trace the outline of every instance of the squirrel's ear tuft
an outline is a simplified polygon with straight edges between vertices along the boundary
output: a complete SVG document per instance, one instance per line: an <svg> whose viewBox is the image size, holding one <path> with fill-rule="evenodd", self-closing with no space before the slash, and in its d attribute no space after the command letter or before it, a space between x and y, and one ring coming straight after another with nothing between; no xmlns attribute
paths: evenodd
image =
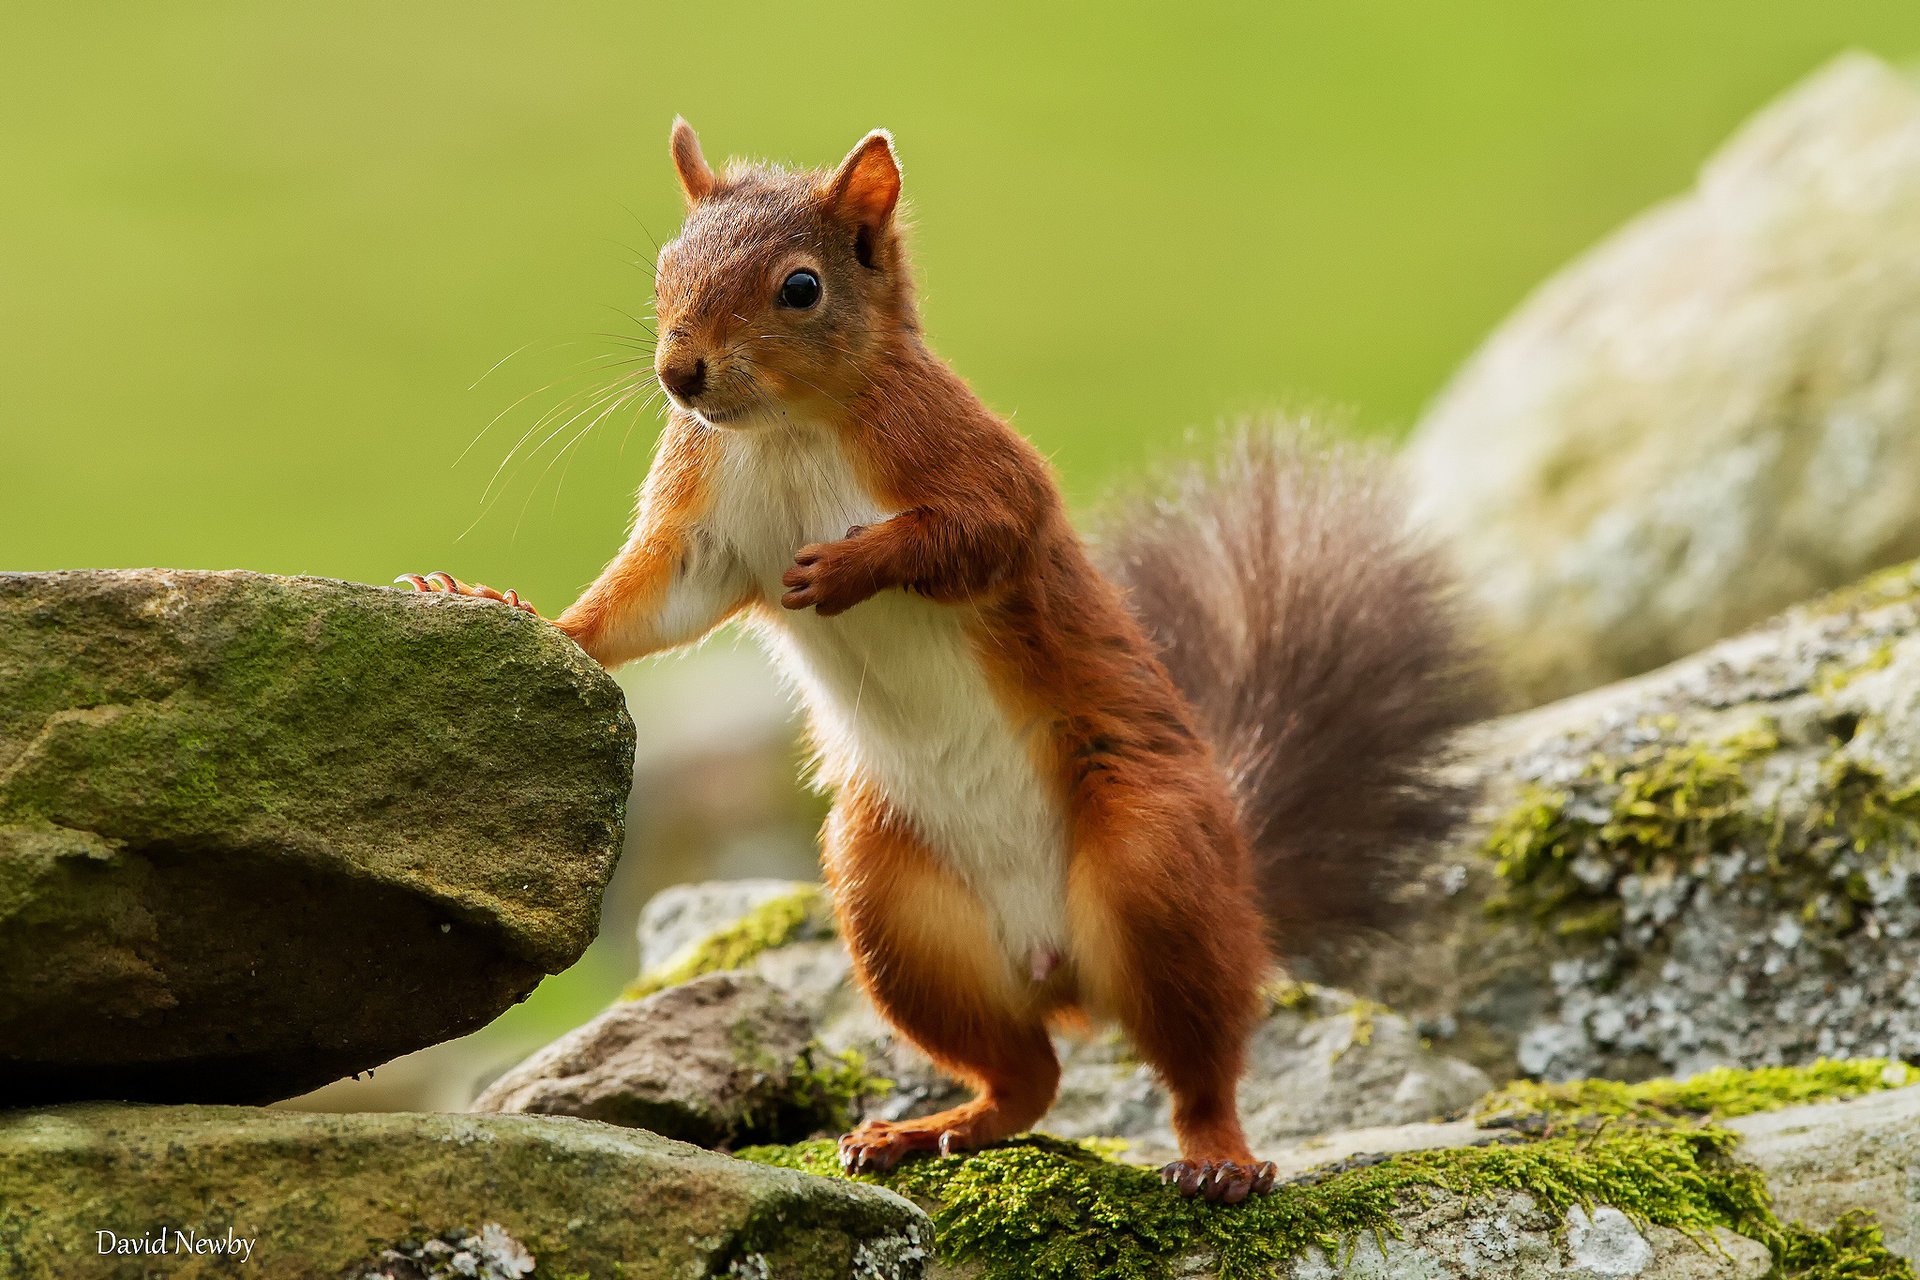
<svg viewBox="0 0 1920 1280"><path fill-rule="evenodd" d="M697 203L708 196L716 185L715 175L704 159L696 134L690 124L683 117L675 116L670 137L670 150L678 177L689 206Z"/></svg>
<svg viewBox="0 0 1920 1280"><path fill-rule="evenodd" d="M893 147L891 135L886 130L875 130L867 135L841 163L826 184L825 197L831 208L864 229L874 232L883 229L890 220L897 204L901 186L901 172Z"/></svg>

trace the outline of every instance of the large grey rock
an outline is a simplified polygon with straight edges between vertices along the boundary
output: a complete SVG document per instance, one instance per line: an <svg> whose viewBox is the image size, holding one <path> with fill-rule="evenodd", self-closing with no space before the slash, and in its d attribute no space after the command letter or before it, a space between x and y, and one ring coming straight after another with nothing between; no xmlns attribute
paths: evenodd
<svg viewBox="0 0 1920 1280"><path fill-rule="evenodd" d="M1515 689L1533 703L1648 670L1758 621L1801 598L1920 552L1920 280L1920 87L1864 53L1838 59L1751 121L1705 166L1695 190L1643 215L1546 283L1499 328L1430 409L1411 442L1407 460L1427 517L1448 538L1493 627Z"/></svg>
<svg viewBox="0 0 1920 1280"><path fill-rule="evenodd" d="M1486 786L1486 813L1430 877L1424 923L1343 978L1414 1016L1442 1045L1495 1069L1557 1077L1686 1074L1714 1065L1800 1064L1821 1056L1914 1058L1920 1050L1920 565L1895 569L1656 673L1481 728L1467 752Z"/></svg>
<svg viewBox="0 0 1920 1280"><path fill-rule="evenodd" d="M639 1128L707 1147L794 1141L844 1122L852 1083L814 1040L812 1020L786 995L753 974L724 972L703 976L642 1000L617 1004L504 1074L473 1102L476 1112L523 1112L584 1117Z"/></svg>
<svg viewBox="0 0 1920 1280"><path fill-rule="evenodd" d="M483 1025L586 949L618 848L634 738L618 687L571 643L539 619L487 603L330 581L249 574L141 570L0 575L0 1094L10 1103L93 1096L250 1102L288 1096Z"/></svg>
<svg viewBox="0 0 1920 1280"><path fill-rule="evenodd" d="M756 1166L638 1131L559 1117L390 1114L326 1115L226 1107L82 1105L0 1115L0 1257L16 1280L135 1280L240 1275L291 1280L419 1274L409 1263L464 1251L498 1275L513 1276L522 1260L535 1263L533 1275L658 1280L691 1276L780 1277L784 1280L911 1280L924 1274L930 1232L922 1212L885 1190ZM194 1239L251 1241L248 1256L182 1253L176 1231ZM101 1231L120 1239L161 1239L165 1254L100 1254Z"/></svg>
<svg viewBox="0 0 1920 1280"><path fill-rule="evenodd" d="M1741 1155L1764 1171L1773 1194L1775 1213L1784 1220L1799 1220L1818 1230L1829 1229L1848 1211L1862 1208L1874 1214L1884 1231L1886 1246L1912 1262L1920 1262L1920 1085L1837 1103L1815 1104L1738 1118L1727 1125L1742 1136Z"/></svg>
<svg viewBox="0 0 1920 1280"><path fill-rule="evenodd" d="M1313 986L1278 990L1250 1046L1251 1064L1239 1094L1249 1135L1257 1146L1272 1147L1309 1134L1428 1120L1465 1107L1488 1089L1488 1077L1476 1067L1428 1050L1405 1018L1349 995ZM766 947L741 963L790 997L810 1016L820 1040L831 1052L858 1052L876 1074L895 1080L897 1089L872 1103L865 1113L891 1119L926 1113L962 1100L968 1095L893 1034L853 983L848 955L838 939L812 921L786 941ZM1043 1126L1064 1137L1123 1137L1143 1159L1169 1156L1173 1148L1168 1098L1148 1067L1135 1059L1117 1033L1058 1038L1064 1073L1059 1097ZM745 933L757 933L748 899L724 886L684 886L672 891L673 948L644 942L643 951L681 961L700 944L692 939L725 934L749 920ZM785 884L780 893L762 892L760 903L781 902L810 886Z"/></svg>

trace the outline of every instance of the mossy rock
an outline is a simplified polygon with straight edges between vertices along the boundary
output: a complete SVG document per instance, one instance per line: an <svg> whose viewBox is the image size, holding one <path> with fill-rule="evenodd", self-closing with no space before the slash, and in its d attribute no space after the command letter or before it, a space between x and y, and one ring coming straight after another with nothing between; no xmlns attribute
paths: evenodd
<svg viewBox="0 0 1920 1280"><path fill-rule="evenodd" d="M719 972L702 976L634 1002L620 1002L504 1073L473 1102L474 1111L578 1116L638 1128L710 1148L789 1141L846 1129L854 1105L888 1090L891 1082L867 1077L857 1053L831 1054L817 1041L812 1020L790 998L749 972Z"/></svg>
<svg viewBox="0 0 1920 1280"><path fill-rule="evenodd" d="M133 1280L159 1272L174 1280L229 1274L293 1280L359 1279L391 1262L381 1255L420 1256L426 1241L495 1232L532 1257L531 1280L649 1280L695 1276L779 1277L783 1280L911 1280L922 1273L927 1222L917 1209L885 1191L754 1166L639 1131L558 1117L389 1114L327 1115L223 1107L80 1104L0 1116L0 1254L17 1280ZM255 1240L249 1260L180 1254L174 1234ZM166 1256L100 1255L100 1231L137 1238L168 1232ZM497 1254L519 1256L503 1242Z"/></svg>
<svg viewBox="0 0 1920 1280"><path fill-rule="evenodd" d="M643 912L640 941L649 965L627 991L630 998L655 1000L720 971L747 970L787 995L812 1019L819 1040L830 1052L850 1054L895 1087L859 1097L854 1118L898 1119L933 1112L971 1096L968 1089L937 1069L882 1022L852 976L850 957L835 931L827 895L817 884L762 881L681 885L665 891ZM1408 1021L1384 1006L1326 987L1279 980L1269 988L1265 1011L1248 1042L1248 1070L1239 1091L1242 1118L1255 1145L1269 1145L1328 1130L1399 1124L1461 1111L1491 1085L1479 1068L1431 1051ZM1043 1126L1065 1137L1122 1137L1141 1152L1171 1160L1175 1153L1170 1100L1150 1067L1138 1059L1118 1029L1107 1027L1090 1034L1063 1034L1054 1039L1063 1069L1061 1085Z"/></svg>
<svg viewBox="0 0 1920 1280"><path fill-rule="evenodd" d="M586 949L619 847L634 739L618 686L570 642L537 618L481 602L331 581L250 574L138 570L0 575L0 1094L15 1103L101 1096L167 1101L260 1101L291 1095L484 1025Z"/></svg>
<svg viewBox="0 0 1920 1280"><path fill-rule="evenodd" d="M1920 562L1884 571L1658 672L1475 729L1465 744L1465 766L1485 782L1482 818L1431 871L1417 925L1365 957L1343 980L1416 1017L1439 1044L1502 1075L1639 1077L1694 1072L1720 1063L1804 1064L1818 1057L1920 1057L1920 833Z"/></svg>
<svg viewBox="0 0 1920 1280"><path fill-rule="evenodd" d="M860 1177L911 1197L933 1217L935 1276L980 1280L1154 1280L1173 1275L1208 1280L1430 1280L1447 1275L1506 1280L1638 1277L1642 1280L1913 1280L1906 1258L1913 1197L1902 1185L1920 1130L1920 1071L1886 1061L1850 1061L1753 1071L1721 1070L1688 1080L1629 1085L1601 1080L1510 1090L1487 1101L1479 1125L1423 1126L1428 1132L1317 1165L1297 1158L1308 1151L1348 1148L1348 1137L1387 1144L1392 1130L1327 1136L1296 1152L1269 1152L1289 1174L1271 1195L1231 1207L1180 1199L1121 1142L1071 1142L1034 1134L976 1153L909 1161L885 1173ZM743 1150L745 1159L843 1178L829 1142ZM1866 1167L1879 1181L1852 1194L1836 1169L1876 1122L1875 1142L1887 1158ZM1757 1134L1750 1153L1741 1126Z"/></svg>

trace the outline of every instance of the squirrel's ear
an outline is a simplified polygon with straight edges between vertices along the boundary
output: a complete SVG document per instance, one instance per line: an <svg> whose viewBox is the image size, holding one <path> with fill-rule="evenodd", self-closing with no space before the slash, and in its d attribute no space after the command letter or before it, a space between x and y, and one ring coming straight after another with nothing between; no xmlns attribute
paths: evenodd
<svg viewBox="0 0 1920 1280"><path fill-rule="evenodd" d="M825 193L829 205L860 227L874 232L884 228L893 214L901 189L901 173L890 134L884 130L875 130L866 136L841 163L827 183Z"/></svg>
<svg viewBox="0 0 1920 1280"><path fill-rule="evenodd" d="M670 140L671 153L678 176L689 206L697 203L711 193L716 183L715 175L704 159L696 134L690 124L682 117L676 116L672 128Z"/></svg>

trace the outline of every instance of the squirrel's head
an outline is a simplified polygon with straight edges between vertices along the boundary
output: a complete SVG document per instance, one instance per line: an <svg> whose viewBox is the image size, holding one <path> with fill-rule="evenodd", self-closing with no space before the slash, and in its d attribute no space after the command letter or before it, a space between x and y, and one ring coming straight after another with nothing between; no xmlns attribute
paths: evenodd
<svg viewBox="0 0 1920 1280"><path fill-rule="evenodd" d="M676 406L717 425L743 425L795 415L829 417L859 394L881 347L917 327L895 215L902 178L889 134L873 131L830 173L796 173L765 166L733 166L719 176L707 165L691 126L676 118L671 137L671 155L690 209L680 234L661 250L656 276L657 374Z"/></svg>

